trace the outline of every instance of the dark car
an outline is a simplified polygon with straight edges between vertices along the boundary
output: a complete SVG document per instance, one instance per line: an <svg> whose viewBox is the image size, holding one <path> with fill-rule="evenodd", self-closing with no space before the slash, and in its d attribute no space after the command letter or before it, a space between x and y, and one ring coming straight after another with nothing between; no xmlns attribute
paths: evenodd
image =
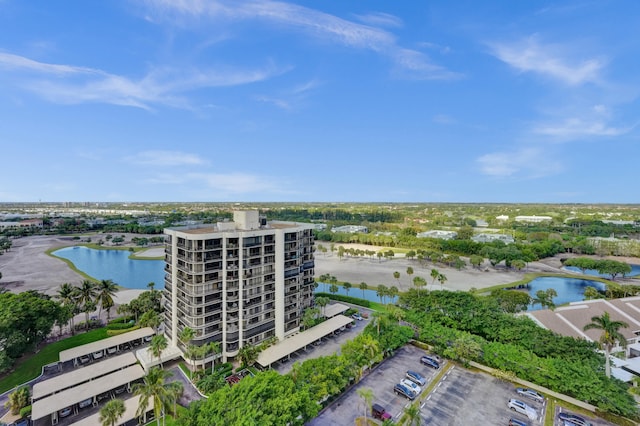
<svg viewBox="0 0 640 426"><path fill-rule="evenodd" d="M396 384L394 387L394 391L397 395L401 395L410 400L416 399L415 398L415 393L411 390L405 386L401 384Z"/></svg>
<svg viewBox="0 0 640 426"><path fill-rule="evenodd" d="M566 426L593 426L590 422L583 418L579 416L572 414L562 412L558 414L558 419L562 420Z"/></svg>
<svg viewBox="0 0 640 426"><path fill-rule="evenodd" d="M425 365L434 369L438 369L440 368L440 364L433 358L427 356L423 356L420 358L420 362L424 365Z"/></svg>
<svg viewBox="0 0 640 426"><path fill-rule="evenodd" d="M391 419L392 417L382 406L376 403L375 402L372 406L372 417L383 421L387 419Z"/></svg>
<svg viewBox="0 0 640 426"><path fill-rule="evenodd" d="M529 426L529 424L521 420L513 418L510 418L508 425L511 426Z"/></svg>

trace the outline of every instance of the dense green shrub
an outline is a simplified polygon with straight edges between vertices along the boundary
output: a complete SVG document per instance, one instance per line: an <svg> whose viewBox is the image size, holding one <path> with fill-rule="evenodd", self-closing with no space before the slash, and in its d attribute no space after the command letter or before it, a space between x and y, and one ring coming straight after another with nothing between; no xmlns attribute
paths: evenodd
<svg viewBox="0 0 640 426"><path fill-rule="evenodd" d="M354 297L350 296L334 294L328 293L319 292L315 293L315 298L320 296L325 297L331 298L329 299L336 300L346 302L365 307L370 307L371 303L367 300Z"/></svg>

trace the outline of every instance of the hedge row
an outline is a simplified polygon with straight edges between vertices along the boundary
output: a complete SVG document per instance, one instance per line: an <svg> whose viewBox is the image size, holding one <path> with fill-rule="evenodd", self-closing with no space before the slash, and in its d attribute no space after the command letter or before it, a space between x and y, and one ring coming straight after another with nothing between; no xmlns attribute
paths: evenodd
<svg viewBox="0 0 640 426"><path fill-rule="evenodd" d="M107 325L107 329L110 330L120 330L129 329L136 325L128 322L126 323L111 323Z"/></svg>
<svg viewBox="0 0 640 426"><path fill-rule="evenodd" d="M314 297L324 296L322 297L327 297L333 300L341 301L369 308L371 304L370 301L363 299L355 297L343 295L327 293L317 292Z"/></svg>

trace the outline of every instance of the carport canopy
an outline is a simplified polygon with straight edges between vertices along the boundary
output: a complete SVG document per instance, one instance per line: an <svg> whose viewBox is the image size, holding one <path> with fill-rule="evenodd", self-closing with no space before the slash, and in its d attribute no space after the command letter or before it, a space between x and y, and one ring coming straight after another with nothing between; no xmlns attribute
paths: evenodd
<svg viewBox="0 0 640 426"><path fill-rule="evenodd" d="M90 366L78 368L69 372L35 384L33 385L32 396L33 400L35 401L47 396L95 379L123 368L137 364L137 359L133 353L128 352L123 354L105 359Z"/></svg>
<svg viewBox="0 0 640 426"><path fill-rule="evenodd" d="M87 355L129 342L145 337L154 335L155 333L153 329L149 327L140 329L118 335L65 350L59 353L59 359L61 363L73 360L82 356Z"/></svg>
<svg viewBox="0 0 640 426"><path fill-rule="evenodd" d="M48 415L50 415L64 408L78 403L84 400L132 382L146 376L140 365L135 365L104 376L97 379L68 389L37 401L32 404L32 420L35 421Z"/></svg>
<svg viewBox="0 0 640 426"><path fill-rule="evenodd" d="M337 303L333 304L331 304L324 307L324 314L327 318L331 318L339 314L343 313L349 309L349 306L343 304Z"/></svg>
<svg viewBox="0 0 640 426"><path fill-rule="evenodd" d="M136 396L124 400L125 408L124 414L118 418L118 424L123 424L136 418L140 400L140 396ZM74 426L93 426L102 424L100 421L100 414L99 412L74 423ZM154 406L153 398L149 396L148 403L148 411L153 410Z"/></svg>
<svg viewBox="0 0 640 426"><path fill-rule="evenodd" d="M260 353L257 360L258 364L265 368L277 361L329 334L348 324L354 320L343 315L338 315L325 321L318 325L277 343L269 347Z"/></svg>

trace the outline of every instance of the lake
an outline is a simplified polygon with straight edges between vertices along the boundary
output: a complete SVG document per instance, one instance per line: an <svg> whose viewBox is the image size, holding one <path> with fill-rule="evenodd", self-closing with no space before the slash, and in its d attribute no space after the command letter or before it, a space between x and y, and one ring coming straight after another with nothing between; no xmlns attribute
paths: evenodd
<svg viewBox="0 0 640 426"><path fill-rule="evenodd" d="M98 280L110 279L119 286L131 289L147 289L148 282L154 282L156 290L164 288L164 260L145 260L129 259L130 252L126 250L98 250L80 246L74 246L57 250L51 254L66 259L73 263L77 269Z"/></svg>
<svg viewBox="0 0 640 426"><path fill-rule="evenodd" d="M586 287L593 287L600 291L604 291L606 289L604 284L596 281L574 278L552 277L539 277L529 282L529 295L535 298L535 293L540 290L545 290L549 288L555 289L558 295L553 300L556 306L572 302L584 300L584 291ZM542 309L541 305L529 306L529 311Z"/></svg>
<svg viewBox="0 0 640 426"><path fill-rule="evenodd" d="M352 287L351 288L348 293L343 286L338 286L338 291L336 294L354 297L380 303L380 299L377 295L376 289L368 289L363 291L356 286ZM319 292L331 294L329 291L329 288L331 284L327 283L319 282L319 284L315 291L317 293ZM394 303L397 301L397 297L391 298L385 296L385 302L389 302Z"/></svg>

